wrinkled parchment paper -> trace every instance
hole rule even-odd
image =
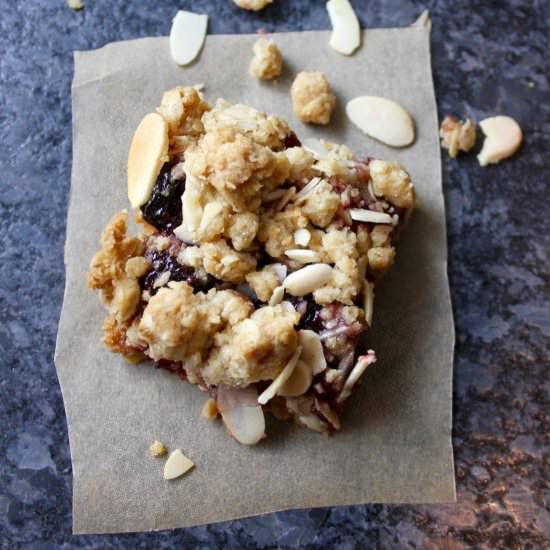
[[[76,52],[73,91],[74,152],[66,247],[66,291],[58,335],[56,362],[67,414],[74,479],[73,522],[74,533],[139,531],[188,526],[292,508],[375,502],[418,503],[451,501],[455,499],[451,430],[451,388],[454,333],[446,268],[446,242],[436,110],[429,55],[429,30],[420,26],[401,29],[367,30],[361,50],[350,58],[341,56],[328,47],[329,32],[302,32],[275,35],[285,59],[285,73],[278,83],[261,83],[248,78],[247,69],[256,35],[209,36],[199,59],[190,68],[178,68],[170,58],[167,38],[152,38],[111,44],[98,51]],[[159,104],[163,90],[181,84],[206,83],[205,94],[212,103],[218,96],[286,117],[300,137],[322,137],[347,144],[358,154],[398,160],[410,170],[422,205],[399,243],[397,264],[376,292],[374,326],[368,335],[368,345],[376,350],[380,360],[366,372],[362,386],[349,400],[341,432],[329,438],[268,417],[268,438],[255,447],[241,446],[228,436],[220,422],[209,422],[199,416],[206,395],[170,374],[147,365],[132,366],[100,345],[101,323],[105,314],[96,294],[85,288],[85,275],[103,227],[114,212],[127,207],[125,170],[129,142],[141,118]],[[412,113],[417,125],[416,145],[402,150],[390,149],[362,135],[345,117],[345,101],[362,94],[380,95],[398,100]],[[338,97],[338,107],[329,128],[303,126],[292,117],[289,89],[294,73],[304,69],[320,70],[327,74]],[[162,477],[163,461],[149,456],[148,446],[158,438],[172,450],[179,447],[196,463],[196,468],[179,480],[167,482]]]

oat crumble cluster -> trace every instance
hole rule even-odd
[[[476,125],[472,120],[468,118],[464,121],[460,121],[449,114],[443,121],[440,128],[441,146],[448,150],[449,156],[454,159],[460,151],[468,152],[474,147],[476,140]]]
[[[304,148],[283,119],[219,99],[212,108],[195,87],[180,87],[166,92],[157,111],[166,123],[168,149],[153,189],[134,217],[143,228],[137,236],[127,235],[128,212],[122,210],[111,219],[102,233],[100,250],[93,257],[87,279],[88,287],[98,290],[108,314],[103,325],[103,343],[133,363],[148,360],[209,392],[213,400],[204,415],[214,419],[219,411],[226,426],[240,443],[253,444],[264,436],[263,411],[268,410],[279,418],[291,418],[301,425],[320,432],[339,430],[342,407],[367,366],[376,360],[373,350],[361,350],[360,337],[372,321],[373,287],[390,268],[395,258],[394,242],[415,206],[414,188],[406,171],[396,163],[354,157],[348,147],[321,142],[322,154]]]
[[[271,80],[281,75],[283,62],[282,55],[279,49],[273,40],[269,40],[264,38],[260,38],[255,43],[253,47],[254,56],[249,67],[249,73],[254,78],[262,80]]]
[[[326,77],[322,72],[314,71],[304,71],[297,74],[291,87],[291,95],[294,113],[297,118],[303,122],[324,125],[328,124],[336,104],[336,98],[331,92],[330,85]]]

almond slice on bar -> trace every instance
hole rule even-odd
[[[272,307],[277,305],[281,303],[283,299],[285,291],[283,286],[279,286],[274,289],[271,297],[269,301],[268,305]]]
[[[262,408],[258,403],[258,394],[256,388],[252,386],[244,388],[227,388],[219,386],[217,396],[217,406],[225,426],[232,436],[240,443],[244,445],[253,445],[260,441],[265,435],[265,420]]]
[[[329,43],[332,48],[343,55],[350,55],[360,46],[360,29],[357,17],[349,1],[347,0],[329,0],[326,5],[329,16],[333,29]]]
[[[292,260],[305,264],[319,262],[320,258],[319,255],[316,251],[305,249],[290,249],[285,251],[285,255]]]
[[[363,307],[364,311],[365,319],[369,327],[372,327],[373,308],[374,298],[374,285],[368,281],[365,280],[363,288]]]
[[[312,292],[328,283],[332,276],[332,269],[330,265],[321,263],[317,263],[309,265],[294,272],[287,276],[283,283],[286,290],[293,296],[303,296]]]
[[[168,131],[167,124],[161,115],[153,112],[144,117],[136,130],[130,147],[128,159],[128,197],[133,209],[137,209],[148,201],[150,197],[161,168],[167,156],[168,146]]]
[[[302,352],[300,359],[307,363],[312,369],[314,375],[318,374],[326,369],[327,365],[321,341],[318,334],[310,330],[301,330],[298,332],[299,342],[302,347]]]
[[[415,138],[415,129],[413,120],[410,114],[397,102],[379,96],[359,96],[349,101],[346,106],[346,112],[349,119],[362,131],[369,136],[387,145],[394,147],[402,147],[412,144]]]
[[[349,212],[352,219],[356,221],[364,222],[368,223],[387,224],[393,224],[393,218],[388,214],[365,209],[350,209]]]
[[[313,374],[311,366],[302,360],[299,359],[292,373],[285,383],[280,387],[277,393],[278,395],[288,397],[303,395],[309,388],[313,379]]]
[[[189,458],[184,455],[180,449],[177,449],[171,453],[164,466],[164,479],[168,480],[178,478],[194,467],[194,463]]]
[[[173,20],[170,35],[170,50],[173,60],[180,66],[188,65],[196,58],[202,47],[206,36],[207,28],[208,16],[183,10],[179,10]]]
[[[477,158],[481,166],[485,166],[492,163],[497,163],[502,160],[511,156],[515,153],[521,144],[523,137],[521,128],[513,118],[506,116],[497,116],[483,119],[479,124],[486,137],[485,138],[482,149]]]
[[[311,235],[310,231],[304,228],[300,229],[299,229],[294,232],[293,237],[295,243],[300,246],[307,246],[309,243],[311,239]]]
[[[298,346],[286,365],[280,373],[262,393],[258,398],[258,402],[260,405],[264,405],[274,397],[289,378],[294,370],[299,359],[302,350],[301,346]]]

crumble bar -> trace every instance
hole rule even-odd
[[[264,435],[264,410],[319,432],[339,431],[342,408],[366,368],[376,360],[374,351],[361,348],[360,338],[372,321],[373,287],[394,263],[396,239],[415,206],[415,191],[407,172],[396,163],[355,157],[346,146],[319,142],[323,153],[306,150],[284,120],[220,99],[211,108],[195,87],[179,87],[164,93],[158,112],[165,124],[167,152],[151,192],[135,214],[142,231],[134,237],[127,234],[128,211],[116,213],[101,234],[101,248],[92,259],[87,279],[88,286],[99,291],[101,301],[109,313],[103,324],[105,346],[134,363],[148,360],[211,393],[210,417],[218,410],[226,426],[241,444],[257,443]]]

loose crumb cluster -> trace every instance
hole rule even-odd
[[[305,71],[297,74],[291,88],[291,95],[294,113],[297,118],[303,122],[324,125],[328,124],[336,104],[336,98],[331,92],[330,85],[326,77],[323,73],[316,71]]]
[[[179,87],[165,93],[158,111],[167,123],[170,148],[150,200],[135,218],[144,228],[138,236],[127,236],[127,211],[120,212],[111,219],[101,236],[101,248],[91,261],[87,286],[98,290],[108,314],[103,326],[105,346],[133,362],[148,359],[209,391],[215,401],[206,404],[202,415],[210,419],[223,412],[218,402],[218,387],[259,394],[286,369],[294,356],[307,363],[314,356],[317,369],[303,395],[278,396],[268,407],[318,432],[340,429],[338,416],[344,400],[368,363],[374,362],[374,355],[358,356],[358,338],[371,322],[363,309],[365,284],[373,285],[390,269],[395,257],[394,241],[415,204],[414,188],[406,171],[394,162],[356,158],[347,147],[320,142],[324,154],[306,151],[283,119],[219,99],[212,109],[196,88]],[[303,332],[314,334],[318,348],[307,350]],[[323,93],[331,96],[327,83]],[[320,367],[316,349],[323,359]],[[335,102],[327,98],[331,110]]]
[[[448,150],[449,156],[453,159],[457,157],[459,151],[468,152],[474,147],[476,140],[476,126],[474,122],[468,118],[464,121],[460,121],[449,114],[443,121],[440,128],[441,146]]]
[[[282,70],[283,61],[281,53],[274,41],[263,38],[259,38],[255,43],[253,47],[254,56],[251,62],[249,70],[251,76],[256,79],[269,80],[276,78],[281,74]]]
[[[157,440],[156,440],[150,445],[149,450],[152,457],[161,457],[167,454],[167,449],[163,443]]]

